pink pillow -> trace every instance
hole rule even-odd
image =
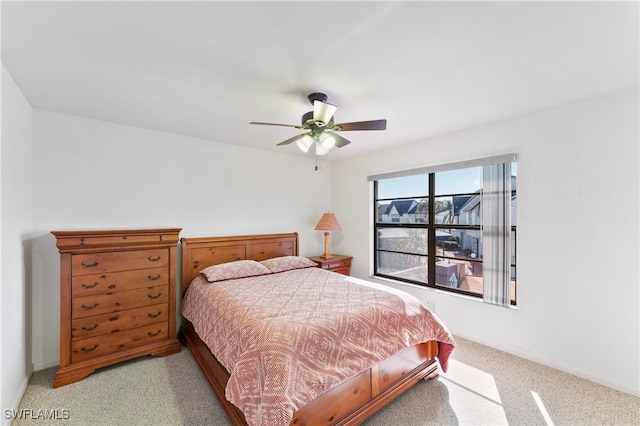
[[[305,257],[293,256],[285,256],[281,257],[278,257],[265,260],[260,263],[273,273],[281,272],[294,269],[298,269],[318,266],[318,264]]]
[[[240,260],[236,261],[210,266],[200,271],[206,277],[209,282],[213,282],[246,277],[269,274],[272,273],[265,266],[254,260]]]

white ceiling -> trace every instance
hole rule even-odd
[[[336,122],[388,118],[387,131],[343,132],[353,143],[331,152],[326,159],[339,159],[396,144],[424,140],[435,135],[639,84],[639,2],[217,2],[50,2],[2,2],[2,62],[33,107],[234,144],[293,153],[299,152],[294,144],[278,148],[275,144],[300,132],[292,128],[248,125],[251,120],[299,125],[301,115],[312,108],[305,96],[317,90],[329,95],[328,102],[337,105]]]

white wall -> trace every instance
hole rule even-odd
[[[466,298],[416,286],[400,284],[394,286],[410,291],[426,302],[433,302],[437,313],[453,333],[636,395],[640,395],[640,369],[639,216],[639,118],[638,87],[577,102],[334,163],[333,206],[343,228],[343,238],[334,251],[354,255],[352,273],[364,279],[370,274],[371,205],[367,175],[376,173],[464,160],[514,152],[518,154],[518,270],[517,309],[501,308]]]
[[[640,357],[638,249],[638,88],[554,108],[331,164],[322,162],[320,172],[313,171],[313,159],[246,148],[32,109],[3,68],[2,81],[2,206],[0,219],[2,270],[0,340],[1,407],[16,407],[33,364],[36,369],[57,365],[59,354],[59,259],[51,229],[183,226],[182,237],[300,231],[301,255],[313,255],[322,251],[322,234],[312,230],[321,213],[332,208],[345,230],[332,238],[335,252],[354,254],[353,275],[369,276],[370,203],[367,174],[513,152],[519,154],[518,235],[518,310],[499,308],[429,289],[399,285],[435,305],[437,311],[454,333],[634,394],[640,394],[638,361]]]
[[[270,152],[82,118],[35,109],[33,121],[34,166],[33,193],[34,199],[33,218],[35,237],[33,245],[33,357],[36,369],[57,365],[59,357],[59,257],[51,230],[86,228],[183,227],[182,237],[282,232],[300,232],[300,255],[315,255],[322,252],[322,234],[312,229],[324,211],[331,209],[331,164],[322,162],[320,171],[314,171],[314,158]]]
[[[5,418],[4,410],[17,408],[32,371],[31,354],[26,339],[30,336],[29,299],[31,291],[30,272],[31,252],[30,243],[32,227],[32,108],[3,65],[1,80],[2,86],[2,127],[0,151],[1,190],[0,205],[0,226],[1,244],[0,248],[1,270],[0,301],[0,407],[3,411],[1,423],[8,424],[9,420]]]

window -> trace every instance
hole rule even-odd
[[[504,156],[372,176],[374,203],[373,239],[374,243],[374,275],[481,298],[487,302],[502,305],[516,305],[516,233],[517,165],[515,155]]]

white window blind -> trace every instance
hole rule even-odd
[[[505,154],[507,155],[496,156],[451,163],[421,167],[411,169],[373,174],[367,177],[368,181],[372,181],[413,175],[434,173],[464,168],[468,168],[489,165],[494,165],[504,163],[508,163],[517,161],[517,154]]]
[[[509,293],[511,248],[510,240],[511,232],[511,163],[505,163],[483,166],[482,219],[482,233],[484,245],[483,286],[483,300],[486,302],[509,307],[510,303]]]

